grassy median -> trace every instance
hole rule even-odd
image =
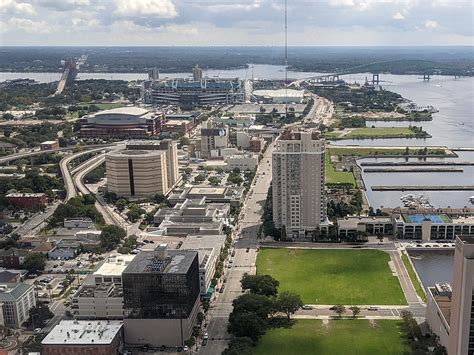
[[[260,250],[257,260],[257,274],[269,274],[280,282],[279,290],[295,292],[300,295],[304,303],[311,304],[323,304],[330,305],[339,303],[349,305],[394,305],[407,304],[397,276],[393,276],[388,264],[390,258],[388,254],[382,251],[374,250],[320,250],[298,249],[277,249],[269,248]]]
[[[406,269],[408,273],[412,283],[419,297],[425,302],[426,302],[426,294],[416,275],[415,271],[413,268],[411,262],[410,264],[409,256],[404,253],[402,255],[402,259]]]
[[[271,329],[262,338],[253,352],[254,355],[291,355],[310,354],[327,355],[346,354],[369,355],[377,354],[396,355],[410,353],[410,348],[403,335],[401,327],[401,321],[385,320],[370,321],[366,320],[330,320],[326,325],[320,320],[297,320],[294,326],[290,329],[284,328]]]

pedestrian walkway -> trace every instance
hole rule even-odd
[[[406,299],[409,304],[421,304],[421,301],[417,294],[417,293],[412,283],[408,273],[402,261],[400,251],[389,251],[389,254],[399,280]]]

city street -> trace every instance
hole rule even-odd
[[[221,354],[226,347],[231,337],[227,332],[228,317],[232,310],[232,301],[242,293],[240,282],[241,278],[244,273],[255,273],[255,267],[257,243],[257,235],[261,222],[261,216],[266,199],[268,189],[271,182],[271,157],[273,149],[273,144],[269,145],[259,166],[257,172],[255,179],[255,183],[250,190],[241,212],[241,219],[237,228],[234,232],[235,240],[235,255],[233,259],[233,267],[227,270],[226,278],[227,280],[223,293],[218,293],[217,300],[211,307],[209,311],[208,317],[210,317],[209,325],[206,330],[209,334],[209,340],[206,346],[200,348],[199,354],[213,355]]]

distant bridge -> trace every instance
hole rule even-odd
[[[61,78],[58,84],[57,91],[56,89],[55,95],[58,95],[62,93],[66,86],[70,85],[74,80],[77,75],[78,69],[77,62],[73,59],[66,59],[64,65],[64,70],[62,74]]]

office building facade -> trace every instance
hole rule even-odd
[[[202,124],[201,133],[201,158],[208,158],[212,155],[220,155],[218,154],[213,154],[213,151],[223,148],[227,148],[229,141],[229,132],[227,128],[222,124],[218,124],[213,122],[212,120],[208,120]]]
[[[108,191],[116,193],[118,196],[131,197],[151,197],[157,194],[164,195],[168,193],[170,186],[168,183],[167,159],[166,158],[167,152],[162,150],[124,150],[111,152],[106,155],[106,163],[107,185]]]
[[[123,272],[124,312],[125,341],[129,345],[143,345],[147,344],[153,347],[165,346],[183,346],[185,341],[191,337],[199,307],[200,288],[198,255],[196,251],[182,250],[167,250],[166,245],[161,245],[153,251],[141,251]]]
[[[318,228],[322,228],[328,226],[326,209],[325,186],[325,143],[318,131],[305,132],[286,130],[276,141],[276,148],[272,156],[273,165],[272,176],[273,218],[276,227],[284,230],[283,235],[285,239],[300,239]]]
[[[11,328],[19,328],[29,319],[29,310],[36,306],[36,302],[34,290],[34,285],[23,283],[6,283],[1,285],[0,286],[0,326],[3,326]]]

